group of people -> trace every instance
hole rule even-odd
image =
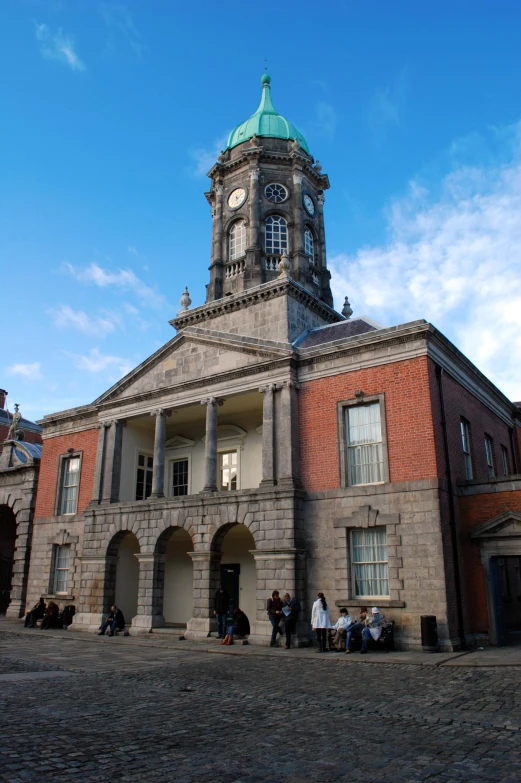
[[[328,652],[328,635],[332,630],[331,649],[350,654],[352,649],[352,642],[355,637],[361,639],[361,654],[366,654],[368,643],[371,639],[377,641],[380,637],[387,622],[385,617],[376,607],[372,607],[370,616],[367,607],[361,607],[358,620],[353,620],[345,607],[340,610],[340,617],[334,625],[330,622],[329,609],[324,593],[319,592],[317,599],[313,605],[311,623],[312,627],[316,634],[319,653]]]
[[[369,614],[367,607],[361,607],[358,619],[353,619],[346,608],[340,609],[340,616],[334,625],[331,622],[328,603],[323,593],[319,592],[317,598],[312,607],[311,624],[317,638],[318,652],[323,653],[330,649],[340,652],[351,653],[353,639],[361,639],[361,654],[367,653],[369,639],[377,641],[380,637],[387,622],[385,616],[374,606]],[[272,627],[270,646],[275,647],[279,635],[285,637],[285,649],[291,649],[292,636],[296,633],[297,622],[301,607],[296,597],[287,593],[281,598],[278,590],[274,590],[271,597],[267,601],[267,614]],[[240,608],[236,608],[233,613],[231,623],[229,619],[230,597],[224,586],[219,585],[215,598],[214,614],[217,618],[218,630],[217,638],[225,645],[233,644],[233,635],[246,636],[250,633],[250,623],[245,613]],[[280,628],[283,620],[284,630]]]
[[[44,630],[48,629],[68,627],[71,623],[75,612],[75,606],[66,606],[61,613],[59,607],[54,601],[50,600],[48,604],[45,603],[44,597],[40,597],[39,601],[35,605],[25,616],[24,628],[33,628],[37,627],[37,621],[41,619],[40,629]]]

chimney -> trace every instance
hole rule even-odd
[[[4,409],[5,407],[5,401],[8,394],[8,393],[5,389],[0,389],[0,409]]]

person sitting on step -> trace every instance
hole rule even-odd
[[[125,623],[123,612],[115,605],[113,605],[109,614],[105,622],[100,627],[98,635],[104,635],[108,627],[109,629],[109,636],[113,637],[116,630],[124,631]]]
[[[235,608],[233,616],[233,625],[228,628],[227,634],[221,644],[230,645],[234,644],[233,639],[234,634],[245,637],[250,634],[250,623],[245,613],[239,608]]]
[[[367,644],[370,639],[372,639],[377,642],[383,632],[383,627],[386,623],[385,615],[379,612],[378,607],[372,607],[371,613],[371,617],[366,619],[366,625],[362,633],[362,647],[360,651],[363,654],[367,653]]]
[[[58,627],[58,623],[59,607],[54,601],[49,601],[40,627],[41,630],[50,629]]]
[[[24,626],[30,628],[34,628],[37,620],[41,619],[45,616],[46,605],[43,597],[40,597],[39,602],[35,605],[33,609],[26,614]]]
[[[346,608],[341,608],[339,618],[333,627],[333,630],[331,644],[336,651],[341,652],[345,651],[346,647],[347,629],[354,623]]]

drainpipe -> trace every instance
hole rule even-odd
[[[440,366],[436,365],[436,373],[438,384],[440,406],[441,408],[441,419],[446,465],[446,476],[448,484],[449,512],[449,517],[453,555],[453,564],[457,610],[458,626],[457,632],[460,640],[461,649],[466,649],[467,646],[463,630],[464,628],[462,594],[461,589],[461,577],[459,563],[459,555],[456,522],[456,517],[452,477],[450,463],[450,457],[443,388],[443,378],[444,370]]]

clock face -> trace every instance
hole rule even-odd
[[[311,197],[307,194],[306,193],[303,197],[303,203],[306,210],[310,216],[313,216],[315,212],[315,205]]]
[[[245,188],[240,187],[233,190],[228,197],[228,206],[232,209],[236,209],[240,207],[245,201],[247,196]]]

